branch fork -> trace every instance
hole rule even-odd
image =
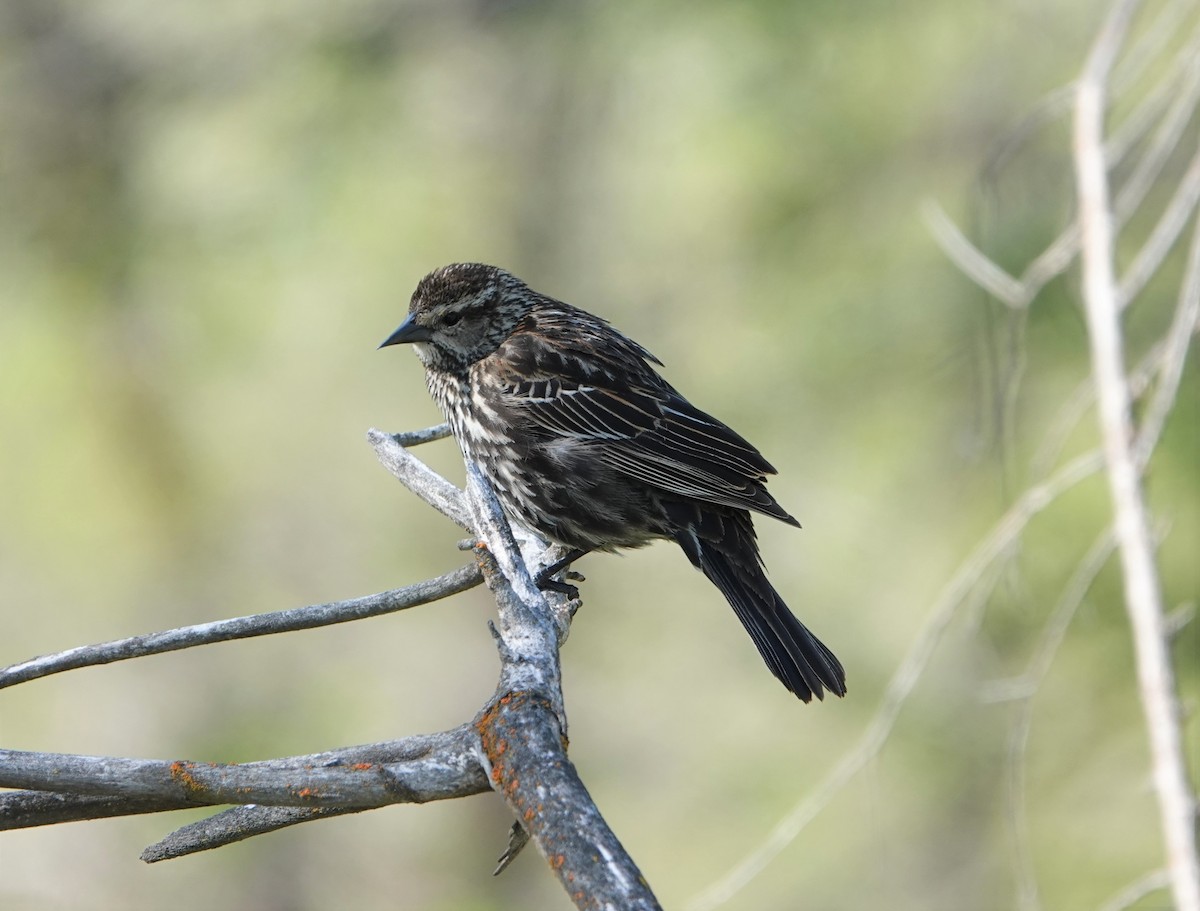
[[[645,880],[599,812],[567,756],[567,724],[558,652],[579,602],[556,592],[540,592],[528,567],[551,566],[564,553],[527,531],[510,527],[495,495],[476,466],[467,462],[467,490],[460,490],[411,453],[408,447],[449,436],[447,425],[401,434],[371,430],[367,437],[384,466],[410,491],[473,535],[474,562],[439,578],[368,597],[194,626],[73,649],[0,669],[0,689],[63,671],[218,642],[345,622],[439,600],[485,582],[497,601],[498,617],[491,627],[502,663],[496,693],[472,720],[444,732],[300,756],[237,765],[0,750],[0,787],[22,789],[0,795],[0,830],[230,803],[238,806],[181,828],[142,852],[143,861],[154,862],[196,853],[297,824],[398,803],[420,803],[495,791],[506,801],[516,819],[497,873],[532,839],[578,907],[660,908]]]

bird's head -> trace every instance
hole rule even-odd
[[[498,267],[476,263],[456,263],[434,270],[421,280],[412,296],[407,318],[379,347],[412,343],[419,358],[428,369],[446,372],[456,372],[493,353],[512,333],[533,305],[533,294],[523,282]]]

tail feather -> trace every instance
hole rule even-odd
[[[700,528],[693,526],[676,538],[691,560],[724,595],[754,642],[769,669],[792,692],[804,702],[823,698],[826,690],[842,697],[846,692],[844,669],[834,654],[795,617],[767,579],[760,562],[748,513],[722,517],[705,514]],[[714,525],[718,525],[722,533],[716,536]]]

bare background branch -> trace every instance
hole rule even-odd
[[[1041,907],[1027,811],[1026,767],[1035,700],[1079,605],[1115,548],[1120,550],[1126,583],[1124,592],[1138,658],[1137,675],[1149,733],[1172,891],[1178,909],[1200,908],[1200,869],[1195,844],[1196,800],[1187,769],[1171,649],[1141,479],[1175,403],[1188,349],[1200,325],[1200,226],[1196,228],[1174,315],[1168,330],[1132,372],[1125,367],[1121,313],[1147,285],[1196,214],[1198,159],[1193,157],[1119,286],[1115,268],[1116,231],[1134,215],[1179,144],[1200,100],[1200,43],[1194,30],[1167,76],[1128,116],[1119,135],[1110,139],[1106,130],[1110,84],[1137,2],[1116,2],[1071,93],[1054,92],[1021,127],[1022,140],[1074,104],[1074,173],[1078,182],[1078,217],[1015,278],[974,244],[935,201],[922,203],[924,221],[946,255],[969,279],[1018,314],[1035,305],[1047,283],[1081,257],[1093,376],[1069,397],[1040,451],[1034,467],[1056,460],[1086,410],[1097,403],[1104,449],[1079,455],[1046,481],[1029,487],[955,575],[887,689],[884,702],[864,736],[814,792],[802,799],[757,848],[687,906],[693,911],[720,908],[752,882],[773,858],[788,848],[845,785],[885,748],[904,703],[927,671],[945,632],[973,595],[975,605],[986,603],[998,581],[1001,561],[1010,558],[1035,514],[1052,507],[1069,488],[1104,468],[1113,490],[1115,532],[1103,531],[1066,584],[1059,604],[1049,615],[1040,646],[1023,678],[998,684],[982,698],[1022,703],[1009,737],[1010,809],[1018,905],[1029,910]],[[1120,82],[1127,86],[1181,19],[1182,4],[1168,5],[1126,59]],[[1151,138],[1113,204],[1109,198],[1109,174],[1146,134]],[[1143,878],[1108,903],[1133,902],[1168,881],[1156,873]],[[1134,396],[1145,394],[1152,378],[1157,379],[1136,433],[1130,416]],[[1016,367],[1005,395],[1010,415],[1024,370]]]
[[[1143,704],[1172,892],[1178,911],[1200,911],[1200,863],[1196,841],[1196,796],[1188,778],[1170,639],[1167,633],[1161,587],[1132,424],[1131,399],[1126,372],[1124,330],[1120,320],[1121,299],[1115,265],[1116,245],[1104,145],[1109,76],[1138,3],[1126,0],[1115,4],[1092,49],[1078,85],[1074,117],[1074,151],[1082,241],[1081,266],[1098,413],[1115,518],[1115,532],[1123,570],[1126,609],[1129,613],[1137,661],[1137,676]],[[1180,310],[1196,312],[1182,301]],[[1172,382],[1164,385],[1173,395]]]

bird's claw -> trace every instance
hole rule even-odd
[[[535,579],[538,588],[543,591],[551,591],[565,595],[569,599],[574,600],[579,598],[579,591],[577,587],[568,583],[553,579]]]
[[[574,600],[579,598],[579,591],[577,587],[567,582],[554,579],[550,571],[554,567],[548,567],[535,575],[534,582],[538,589],[544,591],[550,591],[565,595],[569,599]],[[568,571],[563,575],[568,579],[575,581],[585,581],[585,577],[580,573],[573,571]]]

